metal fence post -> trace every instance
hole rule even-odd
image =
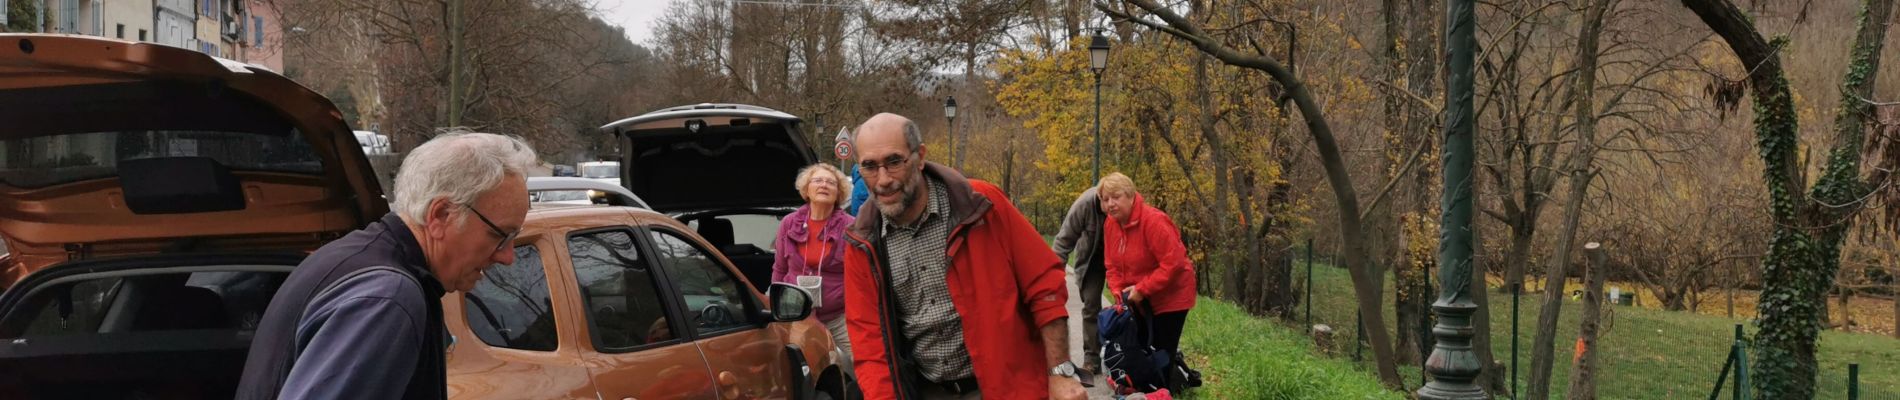
[[[1522,283],[1511,283],[1512,299],[1512,308],[1511,323],[1512,327],[1511,344],[1511,389],[1512,397],[1516,398],[1518,391],[1518,376],[1520,325],[1519,326],[1520,306],[1520,301],[1522,289]]]
[[[1739,400],[1745,400],[1750,398],[1745,390],[1748,386],[1747,381],[1748,377],[1747,368],[1748,358],[1747,360],[1746,346],[1739,342],[1735,345],[1737,354],[1736,367],[1735,394],[1734,399]]]
[[[1745,392],[1746,385],[1745,381],[1747,376],[1746,369],[1747,361],[1744,328],[1743,324],[1736,324],[1734,330],[1733,352],[1735,355],[1735,372],[1736,376],[1734,382],[1734,399],[1739,400],[1747,399]]]
[[[1718,375],[1718,379],[1714,386],[1712,391],[1708,397],[1708,400],[1715,400],[1719,399],[1721,391],[1727,382],[1727,379],[1736,360],[1736,346],[1731,343],[1731,349],[1726,358],[1721,371]]]
[[[1859,396],[1858,383],[1859,365],[1857,364],[1849,364],[1848,373],[1848,400],[1858,400]]]
[[[1312,303],[1313,283],[1312,268],[1314,263],[1313,256],[1314,258],[1313,238],[1307,240],[1306,268],[1305,297],[1303,303],[1305,307],[1305,322],[1307,329],[1311,329],[1312,325]]]
[[[1362,361],[1364,330],[1365,329],[1362,316],[1357,312],[1355,312],[1356,327],[1355,332],[1355,351],[1353,361],[1357,363]]]

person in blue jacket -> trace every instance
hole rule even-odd
[[[858,167],[854,162],[851,167],[851,179],[854,183],[852,193],[848,201],[846,208],[847,213],[854,216],[858,214],[859,207],[869,199],[869,191],[862,178]]]

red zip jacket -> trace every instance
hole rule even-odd
[[[924,170],[927,177],[945,182],[950,203],[949,221],[953,224],[946,252],[951,259],[947,285],[961,323],[982,397],[994,399],[1047,399],[1050,371],[1040,331],[1042,326],[1067,316],[1067,291],[1062,262],[1032,226],[996,186],[979,180],[969,180],[949,168],[931,162]],[[868,399],[919,399],[915,380],[920,380],[899,325],[897,304],[889,291],[888,255],[880,248],[882,217],[876,207],[862,207],[846,238],[852,247],[846,252],[845,271],[846,315],[859,385]]]
[[[1188,258],[1177,227],[1168,215],[1145,204],[1143,197],[1137,194],[1132,204],[1129,221],[1119,221],[1109,216],[1104,234],[1104,250],[1107,280],[1110,289],[1118,296],[1126,287],[1134,286],[1157,314],[1189,310],[1195,305],[1197,281],[1192,263]]]

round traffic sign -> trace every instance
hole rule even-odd
[[[846,159],[851,156],[851,144],[847,141],[838,141],[834,147],[834,153],[837,158],[841,160]]]

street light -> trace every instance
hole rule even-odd
[[[953,95],[945,99],[944,106],[944,114],[948,121],[948,125],[950,132],[950,140],[951,156],[956,169],[961,170],[962,152],[957,152],[957,136],[954,127],[954,123],[957,113],[957,105]],[[963,152],[967,152],[966,148]]]
[[[1101,177],[1101,134],[1100,130],[1101,104],[1100,93],[1102,73],[1106,70],[1110,46],[1108,39],[1102,35],[1101,29],[1097,29],[1091,40],[1088,48],[1090,53],[1090,69],[1095,79],[1095,112],[1094,143],[1094,168],[1092,185],[1099,181]]]

